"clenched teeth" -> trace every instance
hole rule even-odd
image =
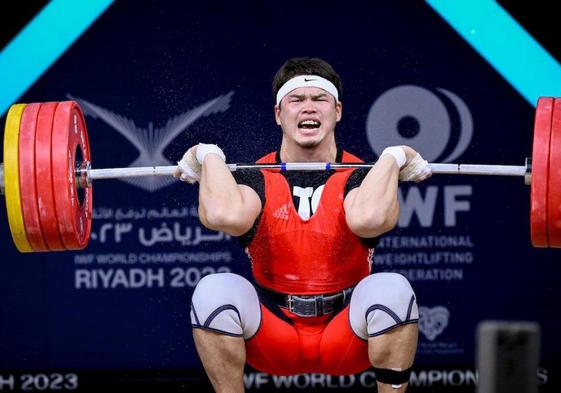
[[[315,128],[319,127],[321,123],[317,121],[313,120],[305,120],[301,122],[298,125],[299,128]]]

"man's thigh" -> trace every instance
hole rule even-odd
[[[332,319],[320,322],[316,319],[296,318],[289,322],[286,318],[281,318],[261,304],[261,324],[256,335],[246,341],[247,362],[253,367],[261,371],[276,375],[288,375],[309,372],[323,373],[337,375],[345,375],[357,373],[369,367],[368,352],[368,343],[354,334],[349,323],[349,305]]]

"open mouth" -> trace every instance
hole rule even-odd
[[[302,129],[311,130],[319,128],[321,125],[322,124],[318,121],[314,120],[304,120],[298,123],[298,128]]]

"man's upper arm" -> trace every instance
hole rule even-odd
[[[242,210],[240,214],[239,228],[235,228],[233,235],[239,236],[244,234],[250,230],[261,211],[262,207],[261,199],[255,190],[249,186],[242,184],[238,184],[243,201],[242,206]]]
[[[344,209],[347,213],[353,204],[354,199],[358,193],[359,188],[362,182],[368,173],[371,168],[359,168],[354,171],[348,179],[345,186],[344,197]],[[378,245],[379,241],[379,235],[370,234],[366,235],[364,234],[360,237],[362,242],[369,248],[374,248]],[[352,230],[354,228],[349,228]]]
[[[237,222],[236,227],[227,232],[238,237],[245,234],[254,226],[255,222],[261,211],[264,203],[264,179],[263,175],[260,171],[252,170],[239,170],[232,173],[238,185],[243,201],[241,210]]]

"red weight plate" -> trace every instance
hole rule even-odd
[[[54,118],[52,140],[53,163],[52,163],[54,187],[57,191],[55,195],[56,210],[59,228],[66,250],[77,250],[85,248],[89,241],[91,226],[92,200],[92,187],[88,187],[78,192],[75,175],[77,158],[81,161],[90,161],[89,143],[84,118],[79,106],[75,101],[59,102]]]
[[[49,249],[53,251],[65,250],[59,231],[58,226],[54,196],[52,173],[51,167],[52,163],[51,140],[53,121],[56,108],[59,103],[53,102],[41,104],[37,120],[35,148],[35,167],[38,207],[41,225],[45,241]]]
[[[19,172],[20,194],[25,230],[30,244],[34,251],[47,251],[49,250],[45,242],[41,226],[37,201],[37,194],[35,172],[35,145],[37,120],[41,104],[27,104],[22,115],[20,126],[18,151],[19,157]]]
[[[549,163],[548,190],[548,234],[550,247],[561,248],[561,98],[556,98],[554,104],[550,146]]]
[[[532,159],[531,192],[531,212],[530,216],[531,236],[532,243],[534,247],[548,247],[549,243],[548,234],[547,212],[548,182],[550,143],[551,128],[554,98],[549,97],[540,97],[536,109],[534,128]]]

